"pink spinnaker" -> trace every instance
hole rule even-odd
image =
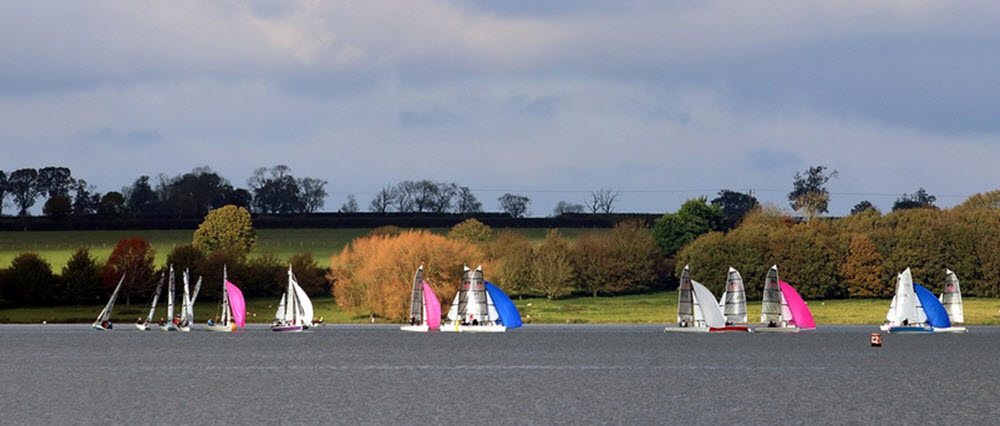
[[[798,293],[792,286],[785,282],[779,281],[782,294],[784,297],[789,310],[791,312],[794,323],[799,329],[815,329],[816,325],[810,310],[804,301]]]
[[[246,311],[245,301],[242,293],[239,288],[227,280],[225,283],[230,305],[232,312],[234,321],[238,327],[245,327]]]
[[[430,330],[435,330],[439,328],[441,319],[441,310],[440,303],[432,289],[426,281],[423,281],[423,299],[425,304],[426,324]]]

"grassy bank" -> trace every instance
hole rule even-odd
[[[117,242],[123,238],[139,237],[149,240],[156,252],[156,263],[162,266],[166,256],[177,245],[189,244],[192,240],[194,230],[120,230],[112,231],[0,231],[0,267],[6,267],[19,253],[30,252],[37,253],[49,262],[57,273],[64,266],[73,252],[82,246],[90,247],[91,255],[102,261],[108,257]],[[343,229],[258,229],[258,246],[253,254],[274,254],[281,258],[287,258],[298,253],[309,251],[322,267],[328,266],[332,255],[339,252],[354,239],[370,232],[370,228],[347,228]],[[539,228],[511,228],[535,241],[543,239],[547,229]],[[564,229],[562,233],[572,239],[583,233],[604,231],[599,229]],[[448,228],[434,228],[429,231],[443,234],[448,232]]]
[[[664,324],[676,322],[677,292],[671,291],[647,294],[612,297],[578,297],[552,301],[541,298],[528,298],[515,301],[525,323],[660,323]],[[843,324],[872,325],[881,324],[889,305],[889,300],[875,299],[856,299],[852,300],[809,301],[809,305],[818,324]],[[102,306],[65,306],[59,307],[0,309],[0,323],[39,323],[43,321],[54,323],[91,323]],[[972,325],[1000,325],[1000,298],[964,298],[966,323]],[[318,298],[313,301],[317,317],[324,317],[329,323],[365,323],[370,321],[368,313],[347,313],[336,306],[332,298]],[[248,317],[251,322],[267,322],[273,315],[277,299],[249,299],[248,304]],[[119,323],[130,323],[140,316],[146,316],[145,308],[139,305],[118,305],[112,319]],[[215,314],[219,306],[214,302],[204,302],[195,305],[196,320],[201,324]],[[751,303],[748,307],[748,316],[752,323],[760,314],[760,303]],[[162,315],[163,311],[160,307],[157,312]]]

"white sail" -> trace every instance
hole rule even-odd
[[[488,311],[488,324],[496,324],[499,318],[498,312],[491,297],[488,291],[484,294],[486,295]]]
[[[285,312],[287,292],[282,295],[279,304],[277,310],[276,309],[275,319],[280,320],[285,320]]]
[[[916,326],[922,325],[926,320],[926,316],[922,309],[918,308],[919,302],[913,286],[911,270],[908,267],[905,271],[897,276],[897,287],[894,299],[894,304],[887,315],[887,320],[891,326],[896,326],[903,325],[904,321],[907,325]]]
[[[189,301],[188,307],[188,311],[189,323],[192,324],[194,323],[194,318],[193,307],[200,290],[202,282],[202,277],[199,276],[198,280],[193,291]]]
[[[892,298],[889,310],[886,316],[886,322],[892,323],[896,317],[897,296],[894,294],[893,298]]]
[[[769,270],[767,274],[763,290],[761,317],[761,322],[767,324],[777,324],[781,322],[782,318],[782,295],[780,290],[777,265],[773,265]]]
[[[455,296],[452,304],[446,316],[448,320],[454,322],[458,320],[458,309],[460,292],[457,292]]]
[[[791,321],[792,321],[793,317],[784,295],[783,291],[781,294],[781,326],[788,326]]]
[[[715,299],[711,292],[704,286],[696,281],[691,281],[696,306],[695,311],[696,318],[695,322],[698,323],[699,312],[706,326],[719,328],[725,326],[725,319],[717,304]],[[706,303],[700,303],[703,299]]]
[[[747,317],[746,298],[743,280],[739,272],[730,266],[728,273],[726,285],[726,289],[720,302],[720,305],[727,320],[732,323],[747,323]]]
[[[161,273],[161,280],[158,284],[156,288],[149,312],[149,313],[145,322],[150,323],[153,321],[155,310],[165,279],[165,274]]]
[[[182,304],[180,325],[185,326],[189,326],[191,317],[190,306],[190,298],[189,273],[186,268],[182,278],[183,284]]]
[[[169,269],[169,278],[167,308],[167,322],[170,323],[173,321],[174,315],[175,283],[175,280],[173,266],[171,265]]]
[[[959,282],[955,273],[949,269],[946,269],[945,291],[938,297],[947,313],[951,322],[956,323],[964,323],[964,310]]]
[[[112,294],[108,302],[103,309],[99,314],[93,325],[97,326],[104,322],[109,320],[114,305],[119,292],[124,280],[125,276],[123,275]]]
[[[298,310],[300,323],[306,325],[310,325],[314,318],[314,310],[310,299],[298,283],[296,278],[290,268],[289,271],[290,277],[295,293],[297,303],[299,308]]]

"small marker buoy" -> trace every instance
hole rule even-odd
[[[882,335],[879,333],[872,333],[871,335],[870,342],[872,347],[881,347],[882,345]]]

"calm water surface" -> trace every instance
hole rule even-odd
[[[1000,412],[1000,327],[974,327],[968,335],[886,335],[883,348],[870,348],[869,336],[877,327],[826,326],[814,332],[795,335],[746,334],[696,335],[661,333],[662,326],[530,326],[500,335],[402,333],[394,326],[332,326],[297,335],[282,335],[258,326],[237,334],[140,332],[126,324],[111,332],[93,332],[85,325],[0,325],[0,424],[413,424],[417,423],[538,424],[612,423],[874,424],[997,424]]]

